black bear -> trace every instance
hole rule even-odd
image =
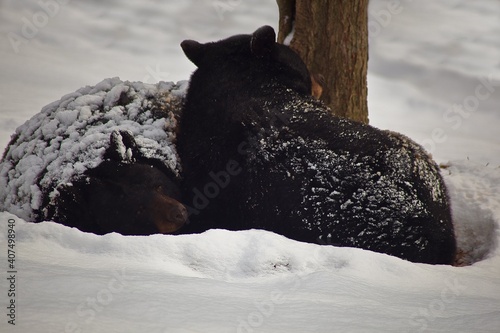
[[[43,211],[43,219],[56,221],[65,225],[78,228],[83,231],[102,235],[111,232],[117,232],[124,235],[146,235],[158,233],[170,234],[175,232],[183,226],[188,217],[186,208],[180,203],[181,195],[174,174],[155,159],[143,158],[131,133],[124,131],[116,131],[111,134],[109,147],[105,152],[104,161],[94,168],[86,170],[83,174],[72,179],[71,183],[60,184],[57,188],[58,195],[52,198],[44,196]],[[118,152],[123,148],[131,153],[135,157],[133,161],[123,159]]]
[[[185,203],[190,211],[190,223],[184,232],[200,232],[209,228],[223,228],[234,230],[257,228],[268,230],[301,241],[362,248],[392,255],[411,261],[435,264],[449,264],[453,261],[456,245],[446,189],[437,166],[420,146],[404,136],[333,116],[328,108],[311,96],[311,79],[308,70],[297,54],[286,46],[275,43],[275,30],[265,25],[250,35],[238,35],[216,42],[203,44],[190,40],[183,41],[181,46],[185,54],[197,67],[191,78],[181,118],[178,139],[178,152],[183,164]]]
[[[4,153],[0,166],[0,210],[6,210],[28,221],[39,222],[49,220],[97,234],[116,232],[126,235],[146,235],[156,233],[175,233],[187,220],[187,210],[180,202],[181,196],[178,186],[180,179],[180,163],[174,146],[177,126],[175,110],[180,109],[186,85],[162,82],[152,85],[136,82],[123,82],[117,78],[104,80],[95,86],[84,87],[43,108],[40,112],[17,129]]]

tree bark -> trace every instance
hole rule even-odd
[[[368,35],[367,20],[368,0],[277,0],[280,16],[278,42],[283,43],[286,37],[293,31],[293,37],[289,46],[300,55],[313,75],[322,75],[324,79],[321,100],[330,107],[335,115],[361,122],[368,123],[367,91]]]

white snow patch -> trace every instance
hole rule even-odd
[[[448,188],[452,206],[452,213],[460,258],[459,263],[464,264],[470,264],[492,255],[498,252],[498,242],[500,230],[498,228],[500,217],[500,168],[482,165],[469,161],[451,163],[451,165],[442,171]]]
[[[136,137],[142,154],[147,158],[155,158],[162,162],[176,174],[180,171],[177,154],[173,144],[176,123],[173,115],[154,116],[151,109],[152,99],[161,99],[179,86],[173,83],[145,84],[138,82],[122,82],[118,77],[104,80],[93,87],[88,86],[80,89],[74,93],[65,95],[60,101],[49,104],[39,113],[19,127],[14,135],[15,139],[6,150],[5,157],[0,164],[0,210],[12,211],[25,220],[34,220],[36,211],[42,207],[43,191],[50,197],[60,184],[64,184],[81,175],[87,170],[95,167],[103,161],[103,156],[110,143],[110,135],[116,131],[129,131]],[[127,151],[119,133],[118,152],[124,161],[132,162],[132,151]],[[176,96],[181,96],[179,91]]]

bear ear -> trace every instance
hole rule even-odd
[[[273,46],[275,44],[276,36],[275,32],[273,28],[269,26],[262,26],[253,33],[251,39],[251,49],[252,53],[258,57],[264,57],[270,54]]]
[[[104,158],[108,160],[112,160],[118,162],[132,162],[136,160],[140,155],[140,151],[135,139],[132,133],[128,131],[124,131],[114,130],[110,136],[110,144],[106,151],[105,150]]]
[[[185,40],[180,44],[183,51],[189,60],[199,67],[205,53],[205,46],[202,44],[193,40]]]

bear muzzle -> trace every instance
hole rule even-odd
[[[186,208],[183,204],[172,198],[163,194],[159,194],[153,198],[151,203],[152,209],[151,208],[153,222],[157,228],[159,233],[166,234],[170,234],[180,229],[188,220],[188,213]]]

